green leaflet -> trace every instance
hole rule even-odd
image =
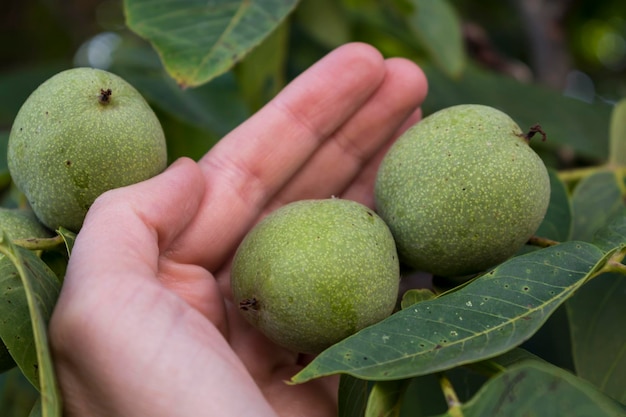
[[[168,73],[183,87],[191,87],[200,85],[227,71],[247,53],[273,31],[294,8],[298,0],[274,0],[260,1],[226,0],[205,1],[193,0],[165,0],[157,2],[146,0],[124,0],[124,6],[127,26],[132,30],[149,41],[158,52]]]
[[[603,266],[613,252],[606,254],[595,246],[584,242],[567,242],[513,258],[465,286],[434,299],[418,303],[393,315],[387,319],[361,331],[324,351],[304,369],[292,378],[292,383],[301,383],[314,378],[337,373],[345,373],[370,380],[393,380],[428,374],[496,356],[517,346],[534,334],[556,309]]]
[[[60,283],[56,276],[35,253],[12,244],[4,232],[0,238],[0,252],[4,255],[0,261],[0,280],[1,296],[4,302],[0,304],[0,317],[4,318],[0,324],[0,334],[22,372],[41,393],[41,409],[43,417],[61,417],[61,400],[56,381],[54,369],[48,345],[47,332],[47,325],[60,291]]]

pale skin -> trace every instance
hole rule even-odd
[[[276,98],[220,141],[198,163],[182,157],[160,175],[142,183],[107,192],[94,203],[77,238],[60,297],[50,324],[50,338],[66,416],[86,417],[272,416],[332,416],[337,414],[337,377],[321,378],[302,385],[289,385],[284,382],[301,369],[306,358],[274,345],[242,319],[230,296],[229,263],[242,237],[263,215],[293,200],[338,196],[373,206],[373,181],[381,158],[398,134],[419,120],[428,85],[423,73],[413,62],[398,58],[385,59],[369,45],[354,43],[337,48],[288,85]]]

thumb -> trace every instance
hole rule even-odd
[[[195,162],[186,158],[178,160],[162,173],[146,181],[109,191],[98,197],[88,212],[83,225],[77,236],[70,258],[60,298],[55,309],[55,316],[64,318],[59,323],[71,319],[81,322],[86,312],[93,311],[95,306],[99,306],[101,318],[107,316],[102,310],[117,310],[130,307],[134,303],[125,303],[125,299],[138,292],[143,294],[157,282],[160,255],[176,237],[193,219],[204,194],[204,177]]]
[[[167,248],[171,243],[188,225],[196,215],[205,190],[204,177],[198,165],[190,158],[180,158],[159,175],[139,183],[108,191],[97,198],[88,212],[79,236],[97,241],[102,245],[108,243],[118,247],[120,243],[125,241],[129,234],[134,234],[134,238],[145,240],[151,238],[157,242],[160,249]],[[121,239],[118,244],[115,243],[117,238]],[[147,237],[146,232],[152,235]]]

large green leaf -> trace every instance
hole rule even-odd
[[[429,417],[445,412],[447,405],[437,374],[430,374],[412,378],[403,399],[401,414],[402,417]],[[465,369],[461,367],[446,373],[447,375],[458,374],[455,385],[461,391],[465,391],[467,387],[465,378],[471,373]],[[472,376],[477,374],[472,372]]]
[[[397,0],[384,2],[373,0],[342,0],[347,19],[352,23],[353,40],[361,41],[372,44],[387,56],[401,56],[412,59],[428,60],[449,80],[460,76],[466,65],[466,56],[461,27],[461,20],[451,2],[444,0]]]
[[[503,416],[510,417],[552,417],[557,416],[580,417],[623,417],[626,411],[612,400],[596,390],[592,385],[576,377],[567,371],[542,361],[527,360],[516,365],[486,383],[472,400],[463,405],[456,413],[448,412],[440,417],[456,417],[460,415],[467,417]]]
[[[280,24],[296,5],[298,0],[215,0],[211,1],[189,0],[162,0],[158,2],[147,0],[124,0],[124,5],[127,25],[135,32],[150,41],[159,53],[166,69],[179,85],[186,87],[200,85],[227,71],[248,52],[257,45]]]
[[[425,114],[457,104],[472,103],[490,105],[506,112],[524,129],[536,123],[541,124],[548,136],[546,142],[537,141],[533,146],[552,149],[565,145],[579,155],[604,161],[608,156],[608,128],[612,106],[601,102],[591,104],[567,97],[557,92],[531,84],[524,84],[513,79],[468,65],[459,79],[451,79],[435,66],[424,64],[422,66],[429,80],[429,93],[423,107]]]
[[[363,417],[366,409],[369,390],[368,381],[362,380],[346,374],[340,376],[340,380],[338,394],[338,417]]]
[[[334,48],[351,41],[351,33],[350,22],[345,14],[340,1],[334,0],[303,0],[298,7],[295,13],[298,23],[302,30],[317,41],[328,48]]]
[[[193,89],[181,89],[172,78],[167,75],[159,61],[158,57],[152,48],[144,43],[137,45],[126,38],[115,52],[111,71],[117,73],[133,85],[150,103],[153,107],[166,113],[171,117],[220,137],[226,134],[243,121],[251,114],[247,108],[244,100],[239,92],[235,77],[229,72],[212,80],[211,82]],[[168,135],[168,142],[185,142],[190,140],[187,135],[176,136]],[[167,129],[166,122],[163,129]]]
[[[0,416],[5,417],[24,417],[26,411],[32,407],[39,395],[38,391],[34,388],[30,382],[26,379],[18,368],[15,368],[7,373],[0,374]]]
[[[400,415],[404,395],[412,379],[406,379],[404,380],[382,381],[375,382],[369,394],[365,417],[396,417]]]
[[[572,219],[571,212],[571,208],[568,194],[565,185],[558,177],[557,173],[553,170],[549,170],[551,192],[550,203],[544,219],[539,228],[535,234],[538,236],[551,239],[560,242],[568,240],[571,230],[571,223]]]
[[[508,368],[524,360],[540,358],[520,348],[517,348],[491,359],[452,369],[443,373],[451,383],[459,401],[464,402],[470,401],[483,386],[488,379],[504,371]],[[444,413],[448,406],[442,388],[440,374],[430,374],[413,378],[404,396],[401,413],[401,417],[430,417]]]
[[[39,387],[39,361],[30,310],[22,281],[18,269],[9,257],[0,255],[0,317],[0,335],[25,376],[32,382],[35,387]],[[58,295],[60,285],[55,275],[51,274],[45,264],[30,251],[21,250],[22,254],[23,269],[29,273],[36,299],[41,303],[41,318],[47,324]]]
[[[287,61],[287,40],[290,27],[284,22],[256,48],[249,53],[244,60],[235,67],[235,72],[238,81],[239,89],[248,103],[251,113],[255,112],[270,100],[285,86],[286,80],[285,70]]]
[[[577,240],[592,241],[595,233],[602,228],[621,212],[624,210],[625,205],[622,193],[622,187],[617,181],[624,181],[611,171],[600,171],[585,178],[578,183],[574,191],[571,199],[573,219],[571,238]]]
[[[205,130],[179,119],[170,113],[155,109],[155,112],[160,121],[167,139],[167,152],[169,162],[172,162],[182,156],[197,160],[204,156],[219,140],[221,136],[216,135],[215,132]],[[211,83],[206,85],[213,85]]]
[[[626,276],[610,273],[590,282],[570,299],[566,303],[571,335],[573,359],[578,375],[593,383],[606,394],[626,404],[626,334],[623,330],[623,322],[617,318],[626,317]],[[620,245],[626,245],[626,208],[622,209],[611,221],[594,235],[593,243],[607,252]]]
[[[24,373],[37,388],[38,386],[38,376],[37,371],[38,363],[35,349],[28,305],[18,271],[11,259],[0,253],[0,301],[0,335],[8,352],[13,358],[17,358]]]
[[[615,274],[606,274],[601,277],[590,282],[566,303],[571,331],[573,354],[577,375],[591,382],[608,395],[626,404],[626,335],[622,318],[626,317],[626,276]]]
[[[465,54],[464,43],[461,31],[461,22],[452,5],[446,0],[412,0],[415,9],[408,18],[409,25],[424,49],[427,50],[433,60],[448,76],[457,77],[461,74],[465,66]]]
[[[10,129],[14,119],[22,105],[31,93],[43,82],[55,74],[67,68],[70,63],[64,62],[40,62],[29,67],[17,68],[11,71],[5,71],[0,74],[0,107],[0,128]]]
[[[3,291],[0,315],[0,333],[2,338],[22,372],[41,393],[43,417],[61,417],[61,401],[47,340],[47,325],[60,291],[60,284],[55,275],[35,253],[12,244],[4,233],[0,239],[0,253],[4,254],[0,262],[0,283]]]
[[[615,214],[610,222],[604,227],[598,230],[593,237],[593,243],[600,248],[608,252],[614,248],[624,244],[626,244],[626,207],[624,207]]]
[[[240,92],[235,78],[232,72],[228,72],[199,87],[191,89],[181,89],[163,68],[153,48],[143,42],[138,45],[125,38],[114,54],[113,64],[110,70],[120,75],[138,89],[151,105],[158,117],[166,135],[170,161],[182,156],[199,159],[221,138],[245,120],[251,114]]]
[[[364,379],[381,380],[401,379],[435,372],[493,357],[516,347],[535,333],[555,310],[581,286],[604,266],[612,251],[606,254],[592,244],[570,241],[511,259],[459,289],[444,294],[435,299],[421,302],[394,314],[381,322],[365,329],[329,348],[318,356],[306,367],[291,379],[295,384],[315,378],[336,373],[347,373]]]

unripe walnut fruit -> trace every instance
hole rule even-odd
[[[425,118],[406,131],[389,150],[382,162],[376,178],[375,197],[377,211],[389,226],[395,238],[401,260],[416,269],[447,277],[463,276],[479,272],[500,263],[515,254],[537,230],[545,215],[550,200],[550,184],[548,172],[542,160],[529,145],[528,137],[508,115],[490,106],[467,104],[443,109]]]

